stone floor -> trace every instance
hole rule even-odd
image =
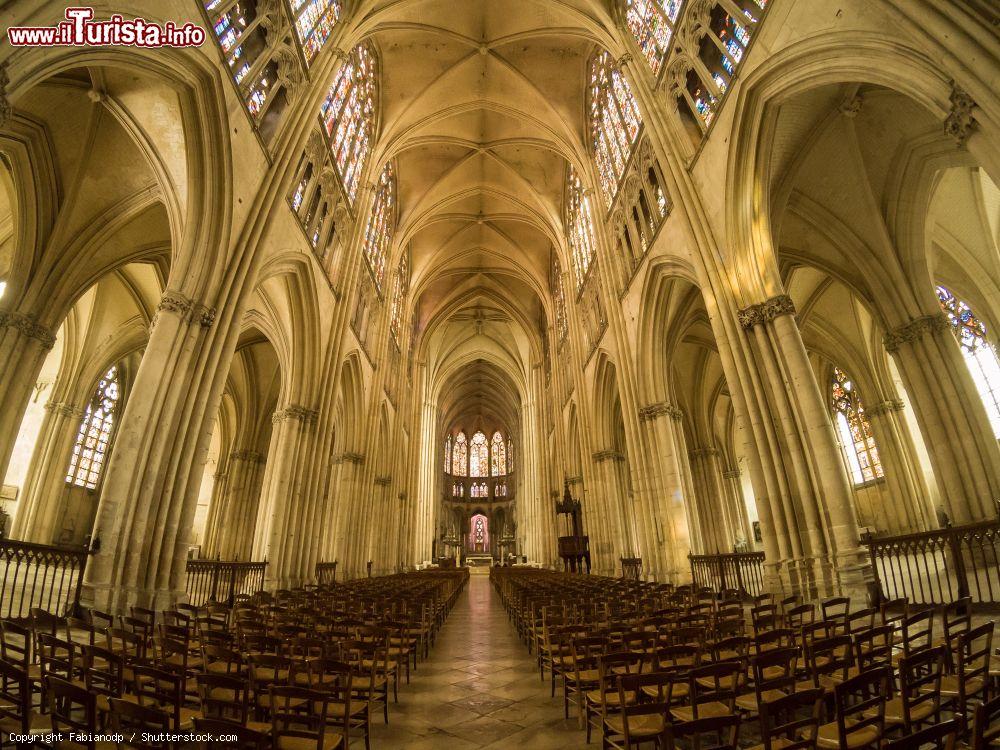
[[[389,725],[382,724],[380,716],[373,720],[372,750],[404,748],[411,750],[467,750],[473,748],[520,748],[524,750],[572,750],[586,747],[584,730],[578,728],[576,717],[564,721],[561,692],[551,699],[549,681],[541,682],[534,657],[518,639],[499,598],[485,575],[473,575],[442,629],[428,660],[420,662],[409,686],[401,686],[398,704],[390,704]],[[595,736],[591,747],[600,747],[600,738]]]

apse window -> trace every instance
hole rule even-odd
[[[870,424],[852,379],[840,368],[834,367],[831,385],[831,397],[835,420],[849,470],[855,485],[862,485],[884,477],[883,471],[878,451]]]

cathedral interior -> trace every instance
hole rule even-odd
[[[886,623],[931,604],[947,632],[951,608],[1000,605],[1000,11],[992,0],[179,0],[102,4],[93,16],[200,31],[201,43],[15,43],[14,31],[74,24],[63,3],[12,0],[0,9],[0,299],[0,671],[19,668],[7,648],[31,638],[19,727],[54,726],[73,681],[55,676],[44,634],[124,648],[128,670],[167,665],[177,638],[185,642],[182,677],[194,683],[226,647],[250,664],[239,747],[300,748],[280,730],[282,690],[315,686],[305,665],[291,686],[256,682],[262,654],[295,662],[311,636],[323,658],[373,669],[363,690],[332,678],[348,703],[317,748],[366,742],[378,747],[585,747],[592,731],[617,748],[686,731],[672,702],[650,733],[627,729],[625,678],[613,674],[615,705],[608,707],[603,660],[591,682],[565,665],[590,663],[556,632],[589,622],[600,639],[620,620],[667,638],[684,623],[727,634],[733,608],[742,639],[763,633],[761,608],[773,606],[790,629],[799,607],[813,607],[832,637],[857,637],[849,612],[873,611]],[[170,716],[173,727],[218,731],[199,681]],[[975,732],[965,689],[944,714],[967,739]],[[120,703],[127,684],[97,708],[115,727],[140,720]],[[733,748],[763,741],[767,723],[733,709],[744,720]],[[274,654],[255,651],[254,638],[284,638]],[[78,677],[92,690],[93,653]],[[842,626],[827,609],[849,599]],[[744,659],[747,692],[761,691]]]

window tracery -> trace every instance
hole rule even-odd
[[[619,188],[625,171],[638,138],[642,123],[641,115],[630,85],[612,59],[610,53],[604,51],[594,56],[590,65],[589,98],[589,126],[594,156],[606,205],[610,207]]]
[[[491,476],[502,476],[507,474],[506,449],[504,439],[500,431],[495,431],[492,437],[490,449],[491,471]]]
[[[374,54],[368,43],[362,43],[354,48],[341,67],[321,107],[321,119],[332,151],[337,172],[351,203],[355,201],[360,177],[368,157],[374,132],[376,108],[377,74]]]
[[[390,335],[398,350],[401,343],[400,339],[403,309],[408,291],[409,279],[408,254],[404,252],[397,270],[396,280],[390,306]]]
[[[396,183],[391,162],[387,162],[380,175],[371,212],[365,234],[363,253],[374,278],[376,287],[380,294],[384,285],[385,267],[395,230],[396,216]]]
[[[290,0],[290,6],[295,19],[294,23],[301,48],[307,63],[310,64],[329,38],[342,13],[342,0]]]
[[[464,431],[460,431],[457,435],[454,442],[452,452],[452,474],[456,476],[467,476],[468,443]]]
[[[962,352],[965,361],[988,415],[996,437],[1000,440],[1000,365],[994,345],[988,340],[986,326],[974,313],[968,304],[954,295],[946,287],[938,285],[936,289],[939,302],[951,325]]]
[[[555,313],[555,328],[557,344],[560,348],[568,336],[568,323],[565,294],[563,287],[561,266],[557,254],[553,248],[552,253],[552,262],[550,272],[550,288],[553,298]]]
[[[72,451],[66,477],[66,483],[91,490],[96,489],[107,457],[114,429],[118,403],[121,393],[118,366],[112,366],[100,380],[92,397],[85,410]]]
[[[476,478],[489,476],[489,466],[488,447],[486,435],[481,431],[477,431],[473,436],[469,445],[469,476]]]
[[[590,195],[585,189],[581,180],[574,167],[570,164],[567,175],[566,210],[566,226],[577,289],[581,288],[586,279],[595,255],[595,238],[593,212]]]
[[[884,474],[871,426],[854,383],[846,373],[838,367],[834,367],[831,384],[831,401],[838,429],[852,475],[853,482],[858,485],[882,478]]]
[[[625,0],[625,16],[626,24],[633,36],[647,63],[654,74],[658,73],[669,50],[671,41],[683,4],[683,0]]]
[[[446,437],[444,449],[444,470],[447,474],[452,472],[452,439],[450,435]]]

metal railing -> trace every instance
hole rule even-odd
[[[189,604],[201,606],[211,601],[223,602],[231,605],[238,594],[253,595],[263,590],[267,562],[231,562],[207,560],[188,560],[186,571],[186,589]]]
[[[2,571],[0,582],[0,617],[16,619],[29,618],[30,608],[39,608],[65,616],[79,607],[82,582],[89,552],[82,548],[68,548],[3,539],[0,542],[0,564]]]
[[[698,586],[706,586],[718,591],[729,589],[735,589],[745,596],[756,596],[764,592],[764,576],[763,565],[765,557],[763,552],[747,552],[745,553],[725,553],[709,555],[689,555],[693,582]]]
[[[968,595],[975,603],[1000,604],[1000,521],[988,521],[955,527],[889,537],[867,537],[861,541],[868,549],[880,596],[890,599],[906,597],[913,603],[946,604]]]
[[[317,562],[315,568],[315,577],[319,585],[329,585],[336,582],[336,577],[337,561],[331,562]]]

